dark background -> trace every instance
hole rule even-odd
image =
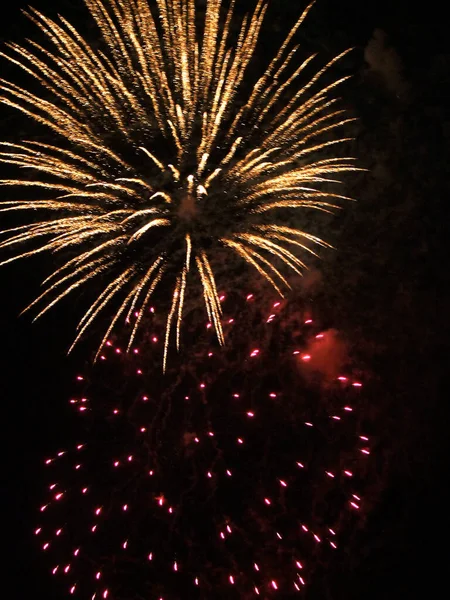
[[[377,401],[381,416],[379,425],[387,441],[388,476],[381,501],[369,520],[353,568],[344,572],[337,597],[331,589],[329,598],[431,598],[445,580],[448,533],[446,405],[448,401],[443,388],[447,359],[446,277],[449,265],[445,245],[447,235],[448,167],[447,143],[450,133],[448,82],[450,59],[445,15],[430,2],[417,7],[405,0],[380,1],[318,0],[299,38],[308,49],[319,50],[325,59],[352,45],[355,51],[336,71],[354,76],[343,93],[345,102],[358,118],[353,153],[369,172],[352,178],[348,190],[359,202],[346,206],[321,234],[337,248],[315,265],[304,289],[348,336],[361,362],[369,367],[381,392]],[[83,351],[68,359],[63,355],[71,340],[76,314],[71,301],[33,326],[29,316],[18,318],[19,311],[33,298],[49,266],[45,258],[5,268],[1,272],[0,317],[3,350],[1,363],[3,540],[2,585],[10,600],[20,600],[31,597],[59,598],[31,536],[41,491],[41,463],[48,452],[62,446],[72,424],[68,403],[76,370],[83,362]],[[287,31],[305,2],[272,0],[260,56],[271,55],[281,32]],[[19,13],[22,0],[1,12],[0,42],[32,35],[34,30]],[[37,0],[32,4],[45,12],[67,14],[82,30],[85,14],[77,0]],[[25,120],[1,108],[1,136],[26,135]],[[10,77],[11,69],[1,61],[0,76]],[[253,5],[247,0],[236,3],[240,6]]]

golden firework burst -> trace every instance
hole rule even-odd
[[[347,140],[334,132],[352,120],[335,106],[334,89],[347,78],[323,84],[323,76],[343,54],[309,77],[305,75],[314,56],[309,56],[296,66],[294,60],[298,47],[292,42],[313,3],[307,7],[264,72],[247,93],[250,65],[254,56],[268,4],[259,0],[252,14],[234,28],[234,0],[224,7],[222,0],[208,0],[202,24],[193,0],[155,0],[151,7],[146,0],[84,0],[101,33],[103,46],[94,48],[61,16],[57,22],[32,9],[27,13],[51,44],[51,51],[32,40],[25,46],[11,43],[2,55],[36,80],[45,90],[40,96],[10,81],[1,80],[0,101],[34,119],[52,132],[55,143],[28,141],[1,144],[0,160],[31,172],[22,178],[1,180],[2,185],[34,190],[32,199],[1,202],[0,211],[47,212],[47,219],[4,230],[0,248],[20,248],[2,264],[46,251],[67,256],[45,282],[44,292],[25,310],[41,304],[36,319],[73,291],[93,280],[101,283],[98,296],[82,317],[73,347],[93,321],[113,305],[112,318],[100,345],[99,353],[119,319],[138,314],[128,342],[131,346],[153,292],[162,279],[173,277],[171,304],[168,312],[163,365],[173,329],[178,347],[188,280],[196,276],[201,282],[206,309],[220,343],[224,343],[220,303],[212,262],[216,249],[227,249],[253,267],[281,294],[288,282],[281,269],[283,265],[300,274],[305,266],[295,250],[313,252],[310,245],[326,243],[280,219],[298,209],[331,210],[342,197],[323,188],[344,172],[356,170],[352,158],[329,157],[322,152]],[[300,75],[307,81],[299,85]]]

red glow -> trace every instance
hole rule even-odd
[[[238,410],[235,411],[232,409],[237,408],[237,402],[234,407],[230,407],[233,411],[233,416],[237,419],[240,424],[240,427],[234,429],[234,432],[230,427],[230,431],[225,431],[227,438],[227,443],[235,447],[231,450],[236,457],[243,454],[246,455],[248,443],[253,442],[252,434],[253,435],[255,431],[255,426],[257,429],[261,420],[263,426],[265,422],[264,420],[267,416],[263,411],[273,409],[271,410],[279,409],[280,411],[284,409],[284,402],[271,403],[265,395],[264,397],[264,387],[262,397],[259,398],[260,404],[256,404],[257,397],[253,398],[253,391],[247,397],[247,387],[244,388],[243,389],[242,395],[238,393],[231,393],[232,399],[242,399],[246,403],[241,407],[240,405]],[[274,542],[273,533],[275,532],[278,539],[282,540],[283,539],[282,535],[272,528],[276,521],[279,508],[285,509],[283,502],[284,498],[277,497],[275,492],[274,492],[273,485],[277,480],[281,487],[285,488],[290,487],[290,492],[295,493],[297,484],[300,484],[300,476],[299,474],[297,480],[292,472],[295,468],[292,461],[290,468],[286,468],[286,466],[283,462],[283,468],[271,473],[269,471],[265,476],[269,482],[267,485],[265,490],[258,489],[259,501],[262,496],[265,504],[270,507],[273,502],[275,508],[270,511],[263,511],[261,506],[259,503],[259,514],[258,518],[265,522],[268,526],[267,530],[269,534],[268,536],[270,541],[269,543],[275,546]],[[273,587],[273,590],[284,589],[286,582],[292,593],[292,582],[297,591],[300,591],[300,585],[292,581],[293,577],[300,577],[296,575],[294,570],[290,580],[285,581],[285,576],[273,570],[267,570],[261,568],[264,574],[254,575],[254,581],[248,583],[255,585],[261,586],[262,591],[262,596],[267,595],[267,594],[276,597],[274,593],[269,590]],[[200,378],[195,380],[198,382],[191,385],[189,391],[187,388],[184,393],[190,391],[193,396],[192,403],[201,402],[201,399],[211,400],[208,395],[210,392],[210,388],[215,390],[212,384],[213,380],[210,376],[211,370],[209,373],[205,370],[207,368],[211,369],[211,365],[217,361],[206,361],[206,365],[205,365],[206,353],[208,357],[213,356],[213,352],[202,352],[202,357],[201,357],[206,368],[204,370],[199,370],[198,373],[201,373]],[[207,435],[210,437],[214,437],[214,432],[205,430],[205,424],[208,428],[208,422],[206,419],[201,426],[195,427],[199,424],[197,423],[191,428],[189,427],[186,431],[182,443],[187,446],[191,444],[194,439],[197,444],[203,439],[202,449],[193,449],[189,448],[189,452],[193,452],[194,456],[198,456],[197,450],[204,450],[207,456],[211,449],[216,449],[216,445],[215,440],[208,444],[206,440],[201,437]],[[348,470],[342,470],[342,467],[334,473],[323,469],[324,465],[330,468],[336,468],[336,465],[342,464],[353,464],[352,459],[345,454],[344,459],[340,456],[336,456],[335,464],[331,464],[330,462],[326,462],[322,465],[318,464],[318,468],[314,470],[314,473],[311,472],[312,477],[318,477],[318,485],[323,486],[327,489],[326,479],[322,476],[325,474],[330,478],[337,478],[337,480],[341,480],[343,473],[348,477],[352,477],[353,473]],[[217,539],[217,531],[219,530],[219,537],[223,540],[228,540],[227,531],[229,535],[233,532],[233,536],[239,538],[239,528],[235,529],[235,525],[233,525],[233,530],[229,523],[234,522],[232,516],[226,515],[221,515],[221,517],[217,517],[221,520],[223,531],[217,529],[214,538],[214,544],[221,548],[221,551],[229,553],[234,553],[234,542],[237,540],[231,540],[223,544]],[[172,507],[168,507],[168,502],[161,493],[162,489],[171,496],[171,501],[173,500],[172,495],[172,491],[170,485],[166,487],[164,481],[167,476],[163,471],[158,469],[155,478],[151,481],[159,480],[155,483],[159,484],[153,488],[155,492],[161,494],[158,498],[150,492],[149,500],[151,504],[152,497],[156,499],[160,507],[166,504],[163,511],[165,515],[166,509],[171,515],[173,511]],[[317,515],[308,515],[306,510],[300,518],[307,518],[311,524],[313,528],[320,531],[323,538],[309,530],[306,525],[301,525],[303,532],[310,532],[312,537],[318,542],[324,541],[329,542],[334,549],[338,546],[329,540],[329,534],[326,533],[326,528],[322,530],[321,525],[327,522],[325,517],[322,521],[320,514],[317,520]],[[346,430],[345,428],[348,424],[351,428],[353,421],[351,418],[340,417],[337,415],[328,414],[328,412],[324,412],[325,422],[324,427],[334,430],[335,429],[339,429],[339,434],[346,435]],[[224,465],[222,462],[222,471],[219,467],[216,471],[216,464],[214,460],[211,461],[207,459],[206,465],[204,464],[203,469],[199,471],[205,473],[208,478],[218,480],[223,477],[224,471]],[[303,565],[294,558],[293,554],[295,550],[288,547],[291,542],[291,538],[289,534],[289,528],[285,528],[283,523],[283,536],[285,531],[288,538],[283,544],[275,544],[280,548],[280,552],[283,551],[283,557],[285,556],[284,552],[290,552],[290,560],[294,562],[297,569],[303,569]],[[358,436],[358,431],[353,431],[352,437],[353,443],[353,453],[356,454],[360,462],[362,459],[359,453],[369,454],[369,449],[360,447],[364,444],[359,443],[357,438],[368,442],[368,438],[364,436]],[[244,360],[250,351],[250,357],[256,357],[260,352],[264,361],[266,357],[265,346],[261,345],[261,350],[253,347],[258,343],[258,337],[257,336],[255,340],[255,337],[251,346],[245,346],[243,352]],[[239,565],[236,565],[231,561],[228,568],[233,568],[233,571],[236,572],[236,579],[233,575],[229,575],[228,578],[230,584],[240,584],[244,576],[240,570]],[[64,503],[61,503],[64,507],[72,497],[66,488],[63,483],[60,484],[54,484],[49,488],[52,490],[57,486],[59,490],[55,490],[54,494],[62,488],[65,492],[61,492],[55,496],[56,501],[62,497],[64,493],[68,496]],[[252,426],[252,431],[245,437],[241,438],[236,436],[236,433],[245,436],[245,423],[243,427],[242,424],[243,416],[248,416],[246,417],[254,419],[256,410],[258,410],[258,419],[253,421],[252,424],[246,423],[247,427]],[[304,422],[304,425],[311,427],[315,427],[317,431],[321,431],[323,422],[320,417],[315,417],[313,412],[309,413],[305,413],[306,418],[315,418],[315,424],[308,422]],[[306,339],[304,342],[299,343],[300,350],[296,350],[293,354],[300,354],[303,361],[309,361],[312,357],[316,360],[316,355],[313,351],[313,355],[307,354],[303,354],[302,350],[304,351],[308,342]],[[129,540],[123,541],[123,537],[121,541],[120,538],[115,544],[115,550],[113,550],[116,556],[124,557],[120,560],[124,561],[129,554],[128,552],[126,556],[124,553],[117,552],[118,547],[122,546],[123,549],[127,549],[128,541]],[[145,474],[145,464],[140,465],[140,453],[136,451],[134,460],[132,455],[129,456],[120,454],[122,456],[121,460],[128,460],[128,462],[134,461],[136,468],[142,466],[144,469],[144,476]],[[339,412],[340,411],[352,412],[354,410],[349,406],[344,406],[344,402],[352,401],[344,399],[344,401],[339,402],[337,406],[328,411],[330,412],[335,411]],[[222,436],[224,431],[222,427],[211,418],[211,421],[214,425],[209,424],[209,427],[217,426],[216,436],[218,437],[218,444],[220,445],[222,441]],[[353,495],[354,501],[351,499],[350,494],[346,493],[347,498],[346,501],[344,495],[344,507],[347,501],[351,507],[358,509],[361,507],[355,501],[360,499],[355,495]],[[83,478],[87,473],[89,465],[89,457],[83,454]],[[271,399],[275,399],[279,396],[284,401],[284,394],[282,388],[278,393],[272,392],[271,393],[265,392]],[[176,572],[182,569],[174,559],[173,553],[171,558],[168,558],[168,563],[172,563],[172,569]],[[351,393],[351,390],[347,389],[344,385],[338,385],[335,380],[334,384],[338,389],[338,393]],[[99,499],[96,501],[105,501],[100,499],[101,495],[97,496],[97,494],[102,490],[98,490],[96,484],[90,492],[90,496],[94,495]],[[130,559],[134,560],[136,557],[133,556],[135,543],[134,545],[133,540],[130,533],[130,552],[131,554]],[[99,570],[96,574],[95,570],[90,574],[91,582],[91,586],[93,583],[93,574],[97,580],[100,579],[101,573]],[[108,463],[107,461],[112,459],[106,455],[105,461],[107,466],[113,464],[116,468],[122,463],[117,460],[113,463]],[[336,428],[328,422],[330,418],[337,421],[342,421],[342,425],[336,426]],[[300,530],[294,528],[299,526],[299,522],[296,517],[292,528],[296,533],[298,537]],[[245,442],[246,448],[241,451],[232,443],[236,440],[236,444],[244,444],[244,438]],[[264,498],[264,492],[274,493],[275,501],[268,498]],[[190,581],[192,586],[193,581],[197,587],[199,584],[199,577],[192,578],[193,573],[191,573],[191,577]],[[133,505],[133,513],[129,516],[134,516],[135,511],[138,512],[137,519],[141,518],[139,517],[140,507]],[[128,471],[124,462],[124,469],[113,474],[118,476],[122,473],[126,475]],[[102,528],[99,531],[100,537],[103,533],[104,528],[103,525],[103,515],[102,520],[96,519],[97,524],[102,524]],[[204,466],[209,464],[210,467],[215,469],[214,475],[211,471],[204,472]],[[195,385],[199,386],[202,390],[208,387],[203,394],[199,395],[197,386],[197,394],[195,391]],[[239,476],[242,476],[240,465],[238,467],[236,462],[237,470],[235,473],[239,482]],[[127,417],[127,411],[123,411],[115,408],[112,413],[117,414],[122,413]],[[149,431],[146,427],[138,425],[138,430],[142,433]],[[277,316],[278,316],[278,312],[269,315],[267,322],[269,322]],[[315,555],[319,550],[320,546],[317,546],[313,551],[313,556],[312,561],[316,561]],[[277,584],[276,580],[271,580],[270,576],[282,576],[282,578]],[[296,461],[297,468],[305,469],[306,465],[300,462]],[[87,547],[83,547],[83,555],[90,553],[90,548],[88,544]],[[311,541],[309,534],[306,539],[307,546],[315,546]],[[159,509],[156,507],[156,503],[153,503],[149,510],[158,512]],[[246,364],[250,365],[259,364],[260,361],[245,361]],[[337,378],[340,382],[346,382],[348,381],[347,377],[342,376]],[[333,486],[333,491],[340,481],[336,482],[329,482],[329,487]],[[90,401],[95,399],[90,397],[89,402],[89,411],[91,414],[91,406],[95,406],[93,402]],[[110,595],[114,598],[116,593],[115,589],[112,587],[109,592]],[[154,403],[157,410],[158,402],[157,395],[155,395],[155,400],[152,399],[152,404]],[[321,333],[315,336],[315,339],[321,339],[325,337],[325,334]],[[140,397],[138,394],[137,398],[138,400],[142,399],[144,402],[150,399],[146,396]],[[96,508],[89,501],[88,506],[88,512]],[[303,432],[307,444],[308,441],[308,434],[311,439],[311,436],[315,433],[307,434]],[[312,343],[314,343],[314,330],[306,330],[305,327],[303,331],[310,331],[312,334]],[[349,519],[354,513],[349,511],[347,507],[347,514],[346,518]],[[292,346],[287,346],[287,357],[289,360],[289,356]],[[95,515],[99,516],[101,512],[101,507],[95,510]],[[79,563],[74,561],[74,567],[73,571],[77,571]],[[254,570],[260,572],[260,567],[254,562]],[[137,437],[140,441],[144,440],[145,442],[150,441],[142,436]],[[254,587],[255,594],[260,595],[259,587]],[[137,372],[138,374],[142,374],[142,370],[131,369],[131,372]],[[229,477],[233,476],[232,475],[231,471],[227,469],[225,474]],[[128,501],[132,501],[132,497],[128,496],[123,497],[122,501],[128,499]],[[351,384],[357,388],[363,385],[356,382]],[[110,583],[107,576],[107,573],[104,572],[102,578],[106,578],[108,584]],[[107,597],[108,593],[108,589],[103,592],[103,598]],[[215,486],[208,485],[207,488],[215,491]],[[128,505],[124,505],[122,508],[124,512],[128,510]],[[304,322],[306,324],[313,323],[312,318]],[[203,336],[208,337],[203,328],[203,322],[201,325],[203,332]],[[80,588],[81,582],[77,582],[78,588],[78,594],[80,594]],[[98,591],[93,597],[102,595],[102,591]],[[303,424],[300,416],[300,422],[296,421],[296,426]],[[151,561],[153,557],[152,552],[148,556],[148,560]],[[298,367],[298,361],[291,361],[291,367],[296,363]],[[152,470],[147,472],[150,476],[154,475],[154,471]],[[205,575],[200,569],[198,575],[203,577]],[[114,504],[116,511],[121,506],[121,502],[120,505]],[[328,529],[331,535],[336,535],[332,529]],[[306,561],[306,557],[301,553],[299,553],[302,559]],[[163,514],[160,518],[168,523],[169,520],[165,519]],[[316,344],[317,348],[323,348],[323,344]],[[108,412],[108,406],[105,412],[111,414],[110,404]],[[341,483],[347,485],[354,482],[347,482],[346,480]],[[275,509],[275,520],[272,520],[272,514]],[[63,530],[59,529],[56,533],[57,537]],[[309,482],[302,481],[302,485],[309,485]],[[36,535],[41,532],[40,528],[34,532]],[[286,480],[279,479],[280,475],[285,476]],[[55,459],[48,459],[46,464],[50,463]],[[93,533],[95,531],[98,525],[95,525],[92,529]],[[308,468],[307,473],[309,473],[311,466],[308,462]],[[262,557],[255,554],[254,558],[260,559]],[[291,561],[290,563],[290,569],[295,568]],[[177,515],[181,508],[177,504]],[[208,384],[204,383],[198,383],[202,381],[203,377],[205,382],[208,381]],[[359,484],[359,471],[355,471],[358,475],[357,479]],[[254,294],[250,294],[247,299],[251,299]],[[280,302],[273,305],[275,307],[280,306]],[[285,327],[285,322],[281,319],[281,324]],[[147,422],[145,418],[141,418],[141,422]],[[60,452],[57,456],[62,456],[65,452]],[[212,323],[207,324],[208,330],[212,325]],[[197,431],[201,438],[195,437]],[[203,479],[202,487],[205,488],[204,477]],[[186,401],[190,399],[190,396],[185,396]],[[72,401],[78,404],[80,399]],[[273,464],[267,461],[271,469]],[[113,479],[113,484],[116,485],[116,478]],[[87,491],[87,487],[83,489],[83,494]],[[141,560],[145,560],[145,553],[141,558]],[[167,570],[168,565],[166,557],[166,564],[165,569]],[[244,407],[253,408],[253,410],[245,410],[247,409]],[[81,445],[76,447],[80,450],[83,446]],[[88,532],[89,530],[90,524],[88,522],[87,526]],[[64,533],[66,538],[66,527],[64,527]],[[183,570],[185,570],[187,565],[183,564]],[[100,562],[97,563],[97,568],[100,568]],[[224,296],[220,296],[220,300],[224,300]],[[260,563],[266,567],[265,561]],[[134,467],[133,468],[133,475],[136,475]],[[234,381],[239,385],[239,379]],[[87,399],[81,399],[81,402],[85,402]],[[185,409],[190,407],[186,407],[182,401],[183,406]],[[92,451],[93,447],[89,447],[88,450]],[[143,469],[138,469],[138,478],[140,471]],[[141,405],[142,414],[144,414],[143,408]],[[63,467],[65,462],[66,461],[61,461]],[[202,578],[202,587],[203,589],[204,582]],[[247,366],[248,370],[250,373],[250,366]],[[109,514],[109,509],[104,512]],[[249,313],[251,307],[247,307]],[[137,348],[133,351],[137,354]],[[235,464],[231,460],[229,456],[231,464]],[[83,502],[79,504],[83,508]],[[309,567],[309,565],[305,563],[305,567]],[[300,578],[303,585],[304,585],[304,581]],[[82,466],[80,465],[74,468],[79,468]],[[336,377],[335,372],[332,378]],[[152,341],[156,341],[155,336]],[[183,396],[178,394],[183,400]],[[131,423],[135,426],[135,421]],[[306,474],[302,474],[303,479]],[[254,500],[258,501],[258,496]],[[54,570],[55,572],[58,568],[57,566]],[[310,572],[306,568],[306,573]],[[75,585],[71,588],[75,590]],[[257,435],[256,437],[257,441],[259,439]],[[230,482],[231,487],[233,483],[234,482]],[[84,501],[90,499],[81,499]],[[118,348],[115,352],[120,351]],[[229,322],[233,322],[232,318]],[[328,332],[326,335],[328,340]],[[305,370],[309,370],[307,366]],[[150,393],[152,390],[148,388]],[[112,476],[110,472],[108,476]],[[290,483],[286,483],[288,479]],[[151,483],[147,481],[147,485]],[[280,503],[282,507],[278,507]],[[310,517],[314,516],[314,520]],[[45,546],[49,546],[48,542]],[[56,548],[58,544],[54,544]],[[264,322],[264,317],[261,321]],[[314,435],[312,440],[315,440]],[[157,460],[156,455],[154,460]],[[171,523],[174,523],[171,518]],[[218,355],[219,351],[215,353]],[[130,449],[127,451],[131,451],[131,445]],[[41,509],[44,510],[46,506]],[[317,331],[315,324],[315,330]],[[230,394],[229,390],[227,394]],[[292,460],[295,457],[291,457]],[[123,518],[129,518],[127,516]],[[280,526],[279,522],[277,526]],[[225,572],[225,578],[227,577]],[[136,510],[138,507],[139,511]],[[243,475],[245,476],[245,471]],[[140,476],[142,477],[142,472]],[[224,583],[222,579],[222,584]],[[265,387],[266,391],[267,387]],[[104,581],[105,585],[106,581]],[[72,467],[73,469],[73,462]],[[157,559],[158,561],[158,554]],[[230,489],[231,494],[231,488]]]

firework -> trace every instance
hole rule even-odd
[[[50,560],[50,571],[73,597],[124,600],[134,598],[199,599],[303,598],[321,575],[320,565],[329,565],[348,541],[373,499],[365,499],[369,479],[372,442],[368,434],[367,411],[362,393],[362,382],[345,369],[327,388],[305,385],[304,370],[315,357],[308,349],[326,342],[327,334],[296,305],[267,304],[262,312],[255,309],[252,295],[239,303],[233,319],[226,307],[230,351],[219,348],[210,327],[202,325],[195,355],[183,369],[174,366],[168,370],[165,386],[146,369],[152,345],[158,343],[158,326],[151,323],[150,349],[137,348],[128,359],[117,341],[109,340],[99,365],[90,373],[77,376],[78,393],[70,400],[86,426],[82,439],[45,460],[49,479],[35,532],[40,545]],[[278,343],[279,359],[275,362],[269,352]],[[252,322],[251,336],[241,334],[247,323]],[[126,380],[126,393],[121,389]]]
[[[0,160],[26,171],[21,177],[1,180],[2,186],[18,186],[31,194],[28,200],[2,202],[0,211],[26,211],[43,219],[4,230],[0,248],[14,252],[2,264],[48,251],[63,258],[44,283],[44,291],[28,308],[39,306],[36,319],[73,291],[93,281],[99,294],[82,316],[74,344],[104,311],[113,315],[99,348],[99,354],[117,322],[139,312],[128,343],[130,348],[156,286],[164,286],[169,296],[164,347],[166,354],[172,330],[179,348],[186,290],[196,287],[189,281],[200,281],[206,309],[220,343],[224,340],[214,264],[232,254],[256,269],[281,295],[288,284],[285,269],[301,274],[305,265],[298,252],[314,253],[313,246],[327,243],[293,225],[297,209],[332,210],[344,196],[329,190],[343,172],[355,170],[353,160],[328,154],[346,140],[335,132],[351,120],[336,105],[335,90],[346,78],[330,82],[324,76],[340,56],[309,76],[313,55],[297,62],[294,38],[311,5],[304,11],[262,76],[249,87],[250,73],[267,5],[259,0],[253,12],[235,25],[234,0],[225,8],[220,0],[207,0],[204,22],[199,22],[194,0],[156,0],[150,7],[145,0],[84,0],[101,33],[101,45],[94,48],[62,16],[55,22],[32,8],[27,13],[45,35],[48,48],[30,40],[27,46],[10,43],[4,56],[42,86],[41,95],[2,79],[0,101],[33,119],[51,132],[51,143],[31,141],[3,142]]]

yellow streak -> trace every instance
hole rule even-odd
[[[76,253],[45,280],[46,289],[28,308],[47,301],[38,317],[70,292],[101,273],[109,278],[102,292],[81,318],[73,346],[114,297],[122,298],[98,351],[124,311],[139,310],[127,347],[133,343],[149,299],[170,265],[166,251],[152,249],[152,229],[171,226],[167,244],[186,244],[185,259],[179,267],[168,316],[163,360],[165,369],[171,329],[176,313],[176,344],[179,348],[188,273],[193,255],[199,273],[205,306],[220,343],[224,343],[220,305],[213,270],[195,228],[204,206],[218,207],[217,222],[221,221],[221,197],[224,211],[237,215],[219,241],[260,273],[279,293],[288,283],[277,262],[299,274],[305,266],[293,251],[314,253],[310,245],[329,246],[319,238],[276,222],[279,212],[308,208],[331,213],[346,197],[328,190],[330,184],[338,183],[340,174],[359,170],[350,158],[322,158],[349,139],[336,132],[353,121],[335,107],[337,89],[348,77],[322,85],[324,76],[347,51],[334,58],[297,88],[298,78],[311,68],[314,54],[294,65],[299,46],[292,41],[314,3],[307,6],[247,98],[235,103],[254,56],[267,8],[266,0],[258,0],[252,13],[244,17],[238,28],[232,27],[235,0],[223,11],[223,0],[207,0],[203,26],[198,28],[195,0],[155,0],[155,16],[146,0],[84,0],[103,37],[103,52],[93,47],[63,18],[53,20],[30,8],[28,15],[50,42],[49,49],[30,40],[25,46],[10,43],[1,55],[46,91],[42,98],[12,82],[0,80],[0,102],[18,110],[52,132],[56,140],[54,145],[31,141],[0,142],[0,162],[25,171],[26,177],[0,180],[4,187],[18,186],[41,198],[0,202],[0,212],[23,211],[46,211],[45,220],[4,230],[0,247],[16,253],[0,265],[46,251],[54,253],[74,248]],[[143,257],[151,265],[123,264],[129,245],[149,233]],[[195,216],[184,223],[180,217],[185,200],[199,201]],[[172,152],[172,164],[165,164],[167,152]],[[35,244],[31,250],[22,250],[22,244]],[[164,139],[162,147],[154,145],[160,138]]]

